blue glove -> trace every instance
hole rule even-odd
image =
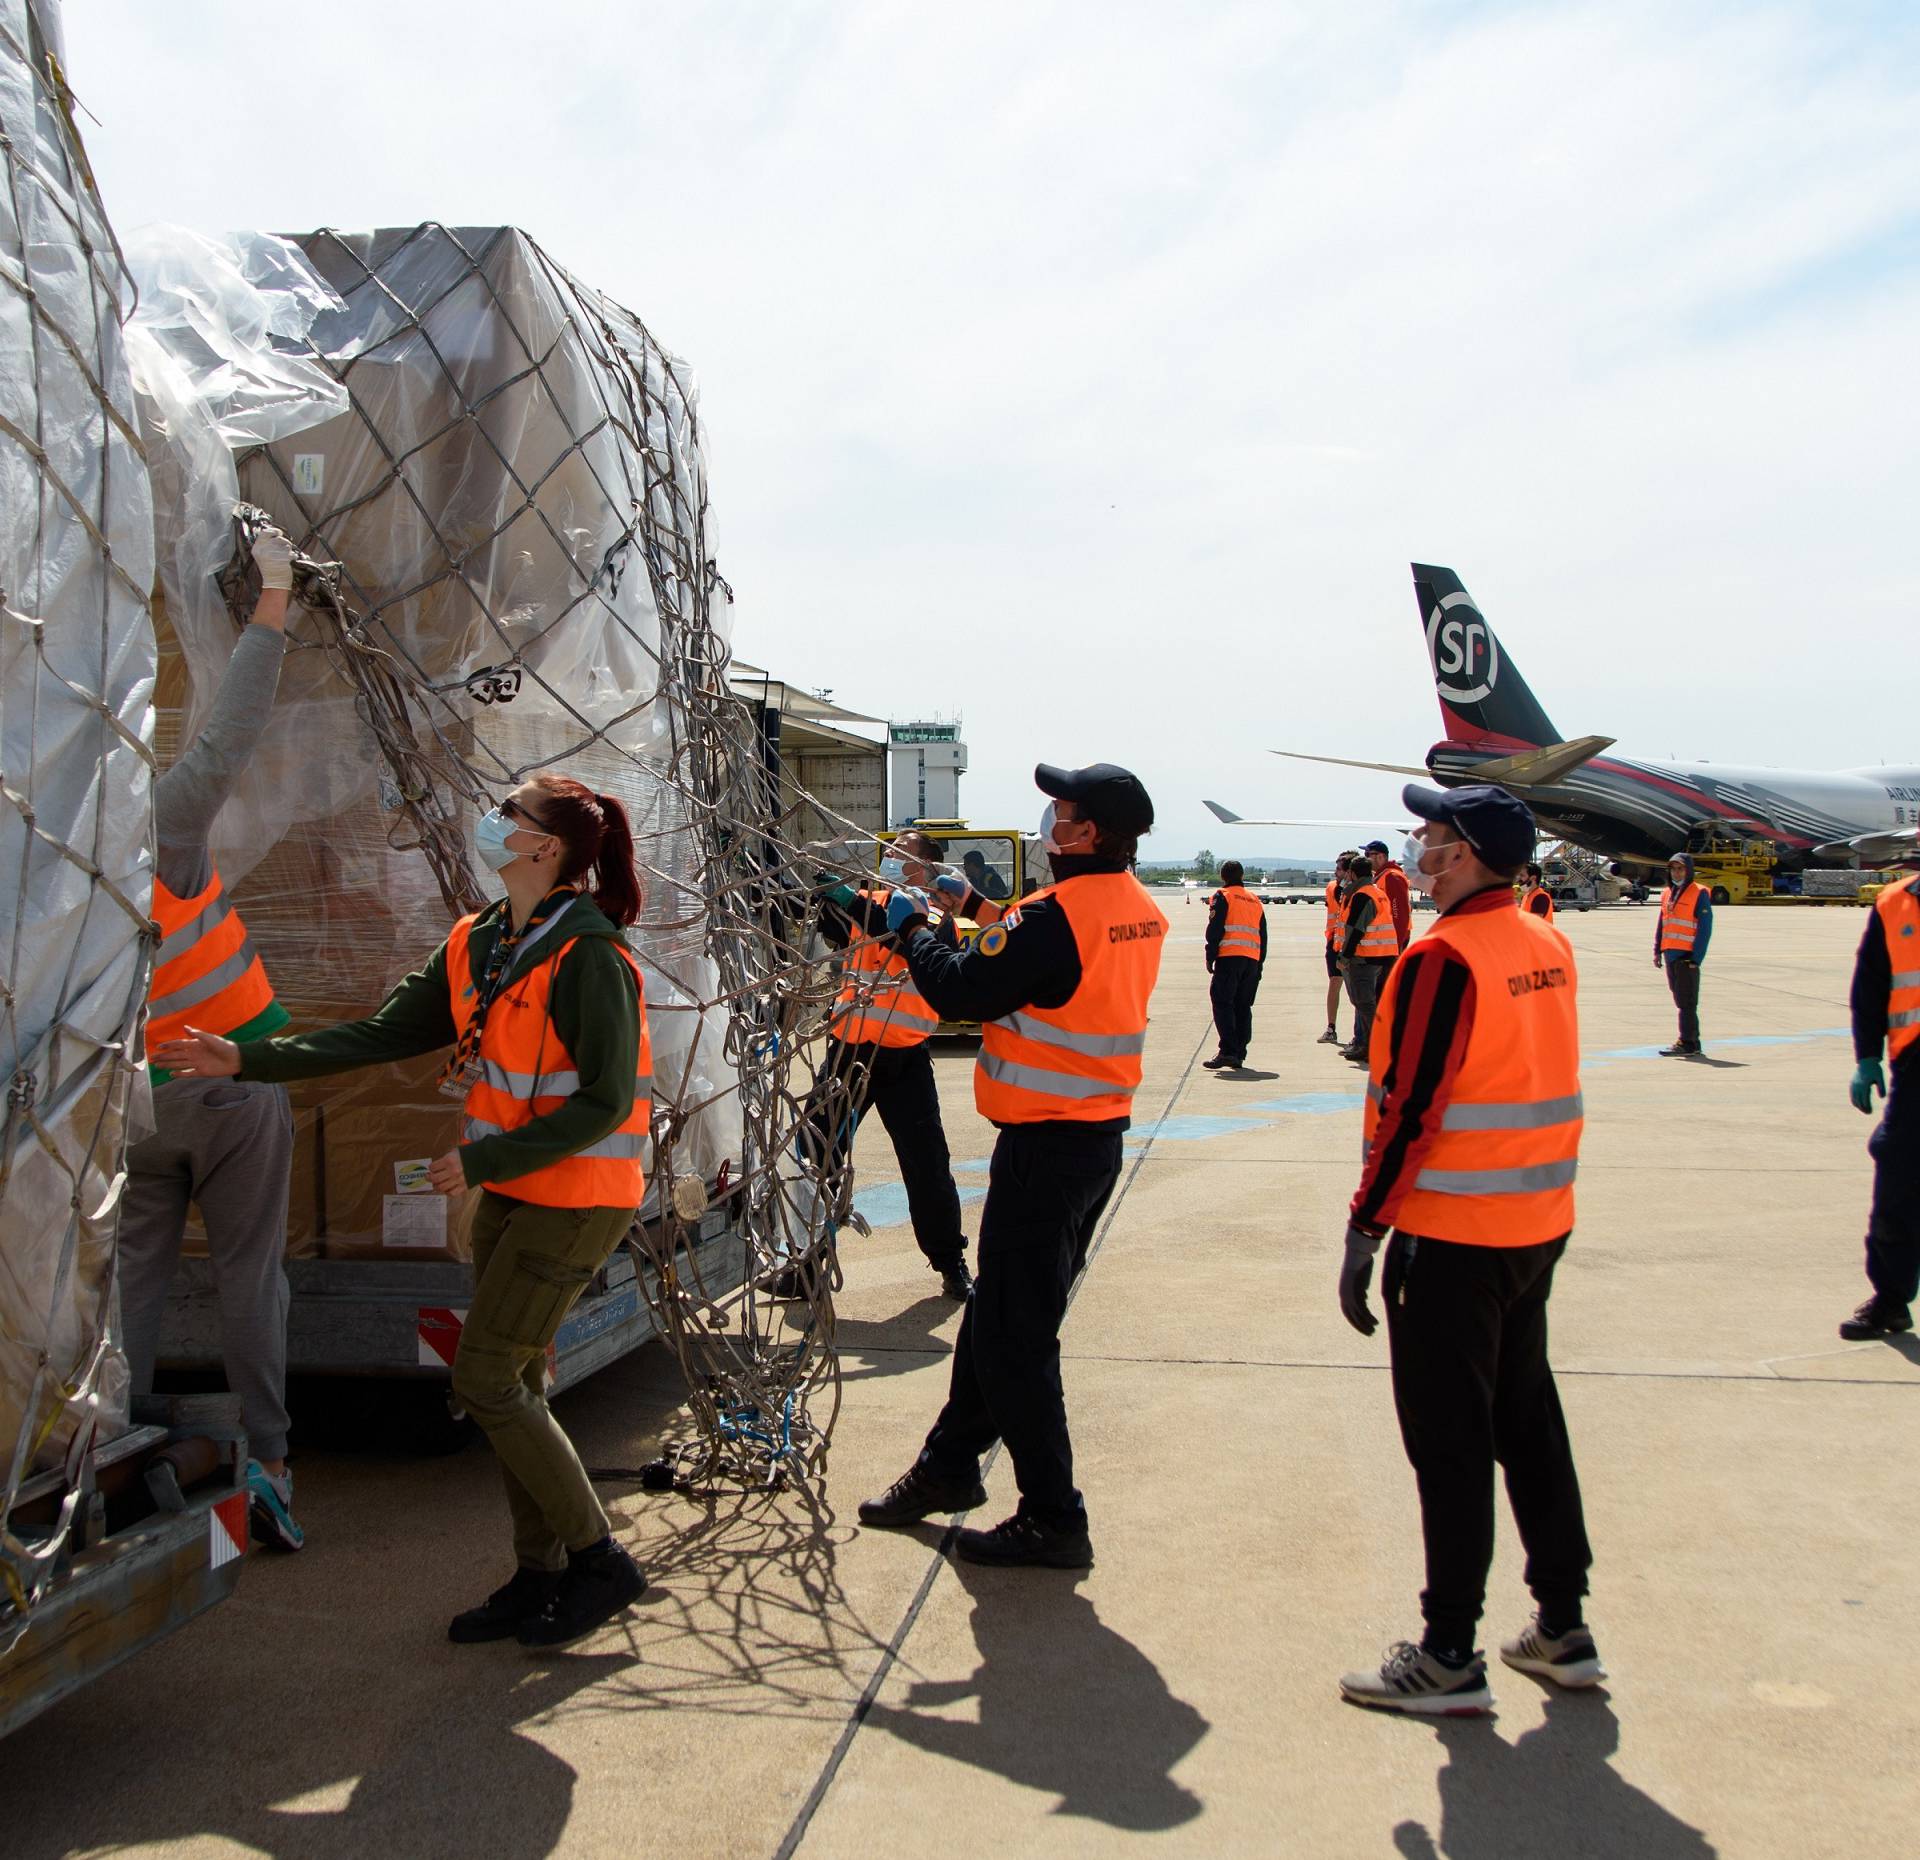
[[[1850,1099],[1855,1108],[1864,1114],[1872,1115],[1872,1092],[1877,1088],[1883,1100],[1887,1094],[1881,1065],[1878,1059],[1864,1059],[1858,1063],[1849,1086]]]
[[[916,891],[903,889],[893,892],[888,902],[887,919],[889,931],[897,934],[908,924],[916,919],[924,921],[928,913],[929,905],[925,895]]]
[[[969,894],[971,887],[965,879],[956,875],[942,873],[933,879],[933,889],[950,898],[956,903],[963,903]]]

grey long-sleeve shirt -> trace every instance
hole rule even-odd
[[[210,717],[194,742],[155,783],[153,789],[158,877],[178,898],[190,898],[205,888],[214,873],[208,844],[213,823],[250,761],[272,712],[284,651],[284,636],[274,628],[249,624],[238,639],[216,693]]]

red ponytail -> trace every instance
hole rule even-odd
[[[570,883],[592,872],[594,904],[616,925],[626,929],[640,918],[642,899],[630,824],[622,803],[613,795],[597,794],[576,780],[543,772],[529,778],[541,795],[541,826],[562,841],[565,850],[559,878]]]

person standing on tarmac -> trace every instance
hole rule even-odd
[[[1230,859],[1219,868],[1223,887],[1211,899],[1205,938],[1206,968],[1213,978],[1209,994],[1220,1047],[1214,1057],[1202,1063],[1209,1070],[1244,1067],[1251,1038],[1253,1002],[1263,975],[1267,951],[1267,928],[1264,904],[1245,887],[1242,863]]]
[[[190,1201],[201,1208],[218,1299],[224,1367],[241,1407],[251,1455],[244,1471],[253,1533],[262,1544],[279,1551],[299,1551],[305,1534],[292,1515],[292,1475],[288,1466],[286,1217],[293,1142],[290,1105],[283,1085],[176,1073],[157,1054],[193,1024],[232,1038],[264,1038],[289,1023],[213,862],[209,841],[217,816],[248,766],[272,714],[282,659],[294,553],[284,533],[264,527],[251,545],[262,591],[227,663],[205,728],[153,786],[156,857],[152,910],[161,933],[146,1023],[156,1129],[131,1147],[118,1236],[118,1273],[125,1347],[136,1400],[150,1394],[167,1294],[177,1266]]]
[[[1660,1052],[1662,1056],[1695,1057],[1702,1052],[1699,1016],[1700,971],[1713,930],[1712,902],[1705,886],[1694,880],[1692,861],[1685,853],[1676,853],[1669,862],[1669,883],[1662,894],[1656,928],[1654,963],[1657,969],[1664,967],[1669,988],[1678,1012],[1678,1039]]]
[[[914,1465],[881,1496],[859,1505],[863,1525],[892,1528],[985,1504],[980,1458],[1000,1439],[1008,1448],[1020,1494],[1017,1511],[991,1530],[962,1529],[955,1537],[955,1554],[972,1563],[1084,1568],[1093,1562],[1085,1503],[1076,1486],[1060,1367],[1059,1332],[1072,1288],[1117,1181],[1133,1095],[1141,1079],[1149,1001],[1159,970],[1169,922],[1132,873],[1138,838],[1153,827],[1152,801],[1133,773],[1109,763],[1071,770],[1041,764],[1035,782],[1051,798],[1040,830],[1056,876],[965,948],[951,948],[929,932],[911,897],[897,894],[890,907],[903,953],[920,991],[944,1014],[980,1020],[984,1035],[974,1078],[977,1108],[998,1128],[980,1231],[977,1282],[955,1342],[949,1396]]]
[[[1920,877],[1908,876],[1881,889],[1857,953],[1850,1000],[1856,1067],[1849,1089],[1854,1108],[1870,1116],[1876,1089],[1886,1102],[1867,1146],[1874,1163],[1874,1184],[1866,1244],[1866,1273],[1873,1293],[1838,1329],[1846,1340],[1870,1340],[1912,1330],[1911,1307],[1920,1290]],[[1888,1055],[1891,1089],[1879,1063],[1883,1042]]]
[[[1391,914],[1396,942],[1396,953],[1405,951],[1411,938],[1411,906],[1409,882],[1402,866],[1392,859],[1384,842],[1376,839],[1365,848],[1373,880],[1385,894]]]
[[[1328,978],[1327,991],[1327,1026],[1317,1043],[1340,1044],[1337,1028],[1337,1012],[1343,989],[1342,954],[1346,901],[1350,891],[1350,862],[1360,855],[1350,849],[1338,856],[1333,873],[1325,888],[1325,960]]]
[[[843,986],[829,1025],[831,1056],[805,1107],[798,1140],[803,1155],[820,1167],[845,1155],[868,1108],[877,1110],[892,1143],[904,1185],[916,1242],[949,1299],[963,1301],[971,1288],[960,1204],[945,1137],[929,1043],[941,1019],[920,993],[891,940],[886,916],[895,887],[928,885],[932,864],[945,858],[945,846],[919,829],[899,833],[881,864],[880,886],[835,887],[823,898],[823,932],[846,950]],[[784,1267],[767,1285],[773,1296],[792,1298],[810,1296],[812,1261]],[[849,1088],[863,1071],[867,1082],[864,1095]]]
[[[644,1194],[643,1156],[650,1137],[652,1060],[640,970],[620,931],[639,919],[641,896],[629,823],[618,799],[546,771],[526,781],[476,826],[476,851],[505,884],[506,897],[458,921],[445,943],[368,1018],[295,1036],[234,1042],[193,1026],[155,1054],[159,1063],[191,1077],[281,1080],[322,1076],[454,1047],[440,1090],[465,1101],[464,1141],[429,1165],[428,1183],[446,1196],[481,1188],[471,1230],[475,1287],[452,1366],[453,1395],[488,1435],[504,1475],[518,1568],[506,1585],[450,1622],[448,1639],[465,1644],[515,1638],[528,1647],[555,1647],[577,1640],[639,1599],[648,1584],[637,1563],[618,1542],[575,1450],[545,1401],[545,1355],[568,1311],[630,1231]]]
[[[1554,921],[1555,909],[1552,895],[1543,885],[1543,870],[1540,864],[1530,861],[1526,867],[1526,885],[1520,899],[1520,908],[1526,913],[1537,916],[1550,924]]]
[[[1355,883],[1347,901],[1341,953],[1344,976],[1355,1016],[1353,1038],[1340,1054],[1351,1062],[1367,1064],[1370,1035],[1380,994],[1400,950],[1386,889],[1374,876],[1367,855],[1356,855],[1353,864]]]
[[[1535,838],[1532,814],[1520,800],[1488,784],[1437,791],[1409,784],[1403,802],[1429,824],[1408,842],[1409,876],[1432,892],[1442,914],[1390,976],[1372,1041],[1364,1171],[1351,1205],[1338,1291],[1342,1315],[1365,1337],[1377,1327],[1366,1297],[1376,1252],[1391,1229],[1382,1277],[1395,1408],[1419,1492],[1426,1557],[1422,1642],[1395,1644],[1378,1669],[1346,1674],[1339,1684],[1349,1702],[1410,1713],[1452,1716],[1491,1708],[1483,1656],[1473,1648],[1494,1547],[1494,1466],[1502,1466],[1538,1613],[1500,1652],[1506,1664],[1564,1687],[1589,1686],[1604,1676],[1582,1609],[1591,1557],[1571,1447],[1547,1353],[1546,1303],[1575,1218],[1573,1188],[1582,1121],[1574,955],[1563,934],[1513,906],[1512,884]]]

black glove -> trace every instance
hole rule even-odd
[[[1345,1236],[1345,1251],[1339,1278],[1339,1297],[1342,1314],[1350,1325],[1364,1336],[1372,1335],[1379,1323],[1368,1305],[1366,1295],[1371,1282],[1374,1258],[1381,1241],[1349,1223]]]

